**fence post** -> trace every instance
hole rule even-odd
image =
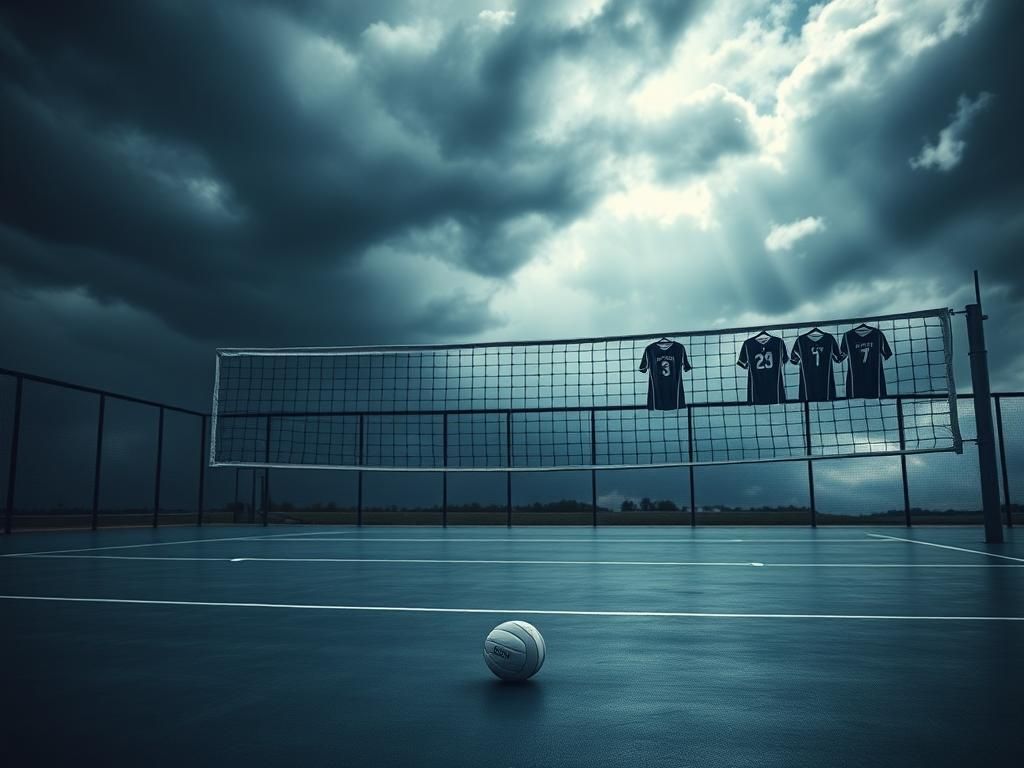
[[[101,475],[103,440],[105,413],[105,394],[100,394],[99,403],[95,461],[91,519],[91,530],[97,530],[98,524],[98,515]]]
[[[689,463],[688,470],[689,478],[690,512],[690,525],[693,529],[696,525],[695,486],[694,454],[693,425],[693,412],[691,406],[686,406],[687,410],[688,453]]]
[[[966,305],[966,313],[975,413],[986,543],[1003,543],[1003,534],[999,511],[1000,504],[995,455],[995,440],[993,427],[991,397],[983,323],[985,317],[982,313],[980,302],[980,291],[977,304]]]
[[[596,468],[597,440],[596,442],[596,413],[594,409],[591,409],[590,416],[591,440],[591,455],[592,515],[592,527],[597,528],[597,491]]]
[[[512,528],[512,473],[510,470],[506,472],[506,524],[507,528]],[[508,466],[511,467],[513,463],[512,450],[512,431],[511,410],[506,411],[506,445]]]
[[[270,497],[269,472],[269,467],[264,469],[263,476],[262,490],[263,521],[262,526],[267,528],[271,502]]]
[[[447,471],[442,471],[442,527],[447,528],[448,504],[448,475]],[[448,464],[448,412],[443,413],[443,466],[447,468]]]
[[[816,528],[817,523],[816,518],[816,506],[813,467],[813,462],[809,458],[807,463],[809,494],[810,512],[810,524],[812,528]],[[803,409],[805,436],[805,450],[807,455],[810,456],[812,451],[812,445],[810,421],[810,408],[809,401],[804,400]]]
[[[905,527],[912,527],[912,522],[908,482],[907,459],[906,455],[904,452],[906,447],[904,418],[902,402],[902,397],[897,396],[896,400],[897,410],[898,432],[899,439],[901,470],[905,523]]]
[[[199,462],[198,493],[197,504],[197,526],[203,526],[204,506],[205,463],[206,434],[207,426],[207,415],[202,415],[201,420]]]
[[[264,459],[265,467],[263,475],[262,499],[263,513],[263,527],[267,527],[270,509],[269,481],[271,433],[271,416],[267,415],[265,438],[265,454]]]
[[[993,395],[995,402],[995,413],[1001,469],[1003,492],[1003,497],[1005,502],[1006,514],[1006,526],[1013,527],[1012,511],[1009,492],[1008,474],[1004,438],[1003,423],[1001,409],[1001,396],[998,394]]]
[[[153,517],[152,525],[155,529],[159,524],[160,494],[161,487],[162,461],[163,438],[165,414],[164,407],[160,405],[159,414],[157,444],[157,452],[155,474]]]
[[[361,527],[363,523],[363,470],[357,470],[357,527]],[[358,452],[357,463],[361,466],[364,462],[364,415],[359,413],[358,420]]]
[[[10,447],[10,456],[4,530],[9,535],[12,531],[18,454],[23,383],[23,378],[19,374],[16,378],[15,400]]]

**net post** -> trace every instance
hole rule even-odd
[[[992,416],[991,396],[983,325],[984,317],[980,303],[966,305],[966,313],[975,415],[977,432],[977,441],[986,543],[1003,543],[1003,535],[999,508],[1000,504],[995,455],[995,440]]]
[[[164,406],[160,406],[159,411],[158,424],[157,451],[155,473],[153,513],[152,527],[156,528],[159,524],[160,496],[161,488],[162,463],[163,441],[165,414]]]
[[[91,530],[95,531],[98,527],[98,516],[101,474],[106,395],[101,393],[99,397],[98,410],[98,417],[94,471],[91,517]]]
[[[8,535],[12,532],[18,454],[23,383],[23,377],[19,375],[16,380],[14,411],[10,441],[10,455],[4,529]]]
[[[810,524],[813,529],[817,527],[816,513],[815,490],[814,484],[813,463],[809,458],[807,464],[810,513]],[[807,455],[811,456],[812,444],[810,420],[810,410],[809,401],[803,401],[803,413],[805,436],[805,450]]]
[[[447,528],[448,506],[448,474],[446,471],[442,473],[442,527]],[[448,464],[448,412],[443,413],[443,466],[447,468]]]
[[[1006,523],[1007,527],[1013,527],[1013,522],[1010,501],[1008,477],[1001,406],[1001,396],[994,393],[993,398],[995,402],[995,418],[1001,468],[1001,475],[1003,495],[1006,513]]]
[[[198,486],[197,497],[197,526],[203,526],[204,508],[205,474],[205,459],[204,455],[205,445],[205,437],[207,429],[207,415],[202,415],[201,420],[199,462]]]
[[[251,496],[249,510],[247,517],[250,524],[255,524],[256,520],[256,509],[255,505],[256,499],[256,486],[258,473],[256,469],[251,469]]]
[[[590,414],[591,444],[591,463],[592,467],[591,471],[592,511],[592,527],[597,528],[597,491],[596,466],[597,445],[596,432],[596,413],[594,409],[591,409]]]
[[[910,506],[907,461],[905,453],[901,453],[900,457],[901,465],[901,475],[904,507],[905,527],[912,527],[911,507]],[[898,433],[900,450],[904,451],[906,446],[905,433],[905,426],[903,408],[903,398],[897,395],[896,399],[897,413]]]
[[[687,413],[688,454],[689,466],[688,464],[689,485],[689,500],[690,524],[691,528],[695,528],[696,524],[695,483],[695,472],[693,463],[694,459],[693,422],[693,414],[692,407],[686,405]]]
[[[363,470],[359,469],[357,473],[357,527],[361,527],[363,523],[363,479],[364,475]],[[357,464],[362,465],[364,462],[364,415],[359,413],[358,420],[358,449]]]
[[[239,503],[239,477],[240,469],[236,467],[235,469],[234,486],[234,505],[232,517],[232,523],[238,522],[237,518],[238,516],[238,511],[237,506]]]

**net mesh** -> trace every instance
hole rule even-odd
[[[683,345],[691,369],[681,374],[682,395],[669,411],[648,409],[649,374],[638,370],[646,348],[660,339],[653,335],[593,339],[448,346],[254,350],[218,350],[211,436],[211,464],[416,470],[521,470],[660,466],[961,450],[952,376],[948,310],[934,310],[909,314],[768,327],[663,334]],[[787,359],[781,369],[785,396],[773,404],[751,404],[747,380],[756,374],[736,365],[744,341],[762,331],[780,338],[788,351],[798,337],[815,327],[837,338],[861,322],[879,330],[893,351],[882,363],[882,397],[847,397],[847,374],[852,358],[832,363],[836,399],[800,402],[799,367]]]

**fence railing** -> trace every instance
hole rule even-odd
[[[243,499],[239,469],[207,467],[209,413],[13,370],[0,369],[0,379],[7,381],[6,404],[0,401],[0,451],[7,451],[3,531],[60,525],[81,526],[86,518],[91,529],[128,523],[153,525],[187,522],[261,522],[265,525],[272,519],[298,519],[280,508],[276,514],[270,498],[270,469],[250,470],[249,499]],[[110,416],[108,405],[113,401],[142,407],[156,417],[155,432],[147,437],[129,429],[133,437],[125,450],[133,459],[151,453],[151,501],[115,511],[102,495]],[[82,432],[94,428],[88,441],[94,448],[91,456],[75,456],[71,462],[84,477],[83,462],[89,463],[87,504],[54,504],[20,498],[36,495],[19,475],[23,450],[28,444],[40,456],[59,451],[61,437],[74,432],[74,442],[85,445]],[[1013,498],[1009,455],[1024,457],[1020,419],[1024,418],[1024,392],[1000,392],[993,395],[1002,506],[1006,525],[1012,526],[1021,506]],[[194,509],[170,508],[163,502],[168,490],[166,418],[170,414],[179,415],[192,422],[198,433],[191,445],[196,454],[186,460],[179,455],[176,467],[178,480],[187,472],[195,486]],[[93,398],[94,422],[90,428],[81,402],[78,418],[43,425],[27,434],[24,417],[26,392],[29,387],[52,388]],[[906,454],[899,454],[904,524],[909,526],[930,516],[912,507]],[[808,507],[779,519],[817,525],[814,461],[807,461]],[[703,521],[696,502],[694,466],[689,466],[689,509],[676,509],[671,522],[696,525]],[[590,523],[598,525],[600,508],[598,504],[597,467],[591,469]],[[364,523],[363,471],[358,472],[353,522]],[[435,523],[449,523],[448,474],[444,472],[441,501]],[[507,475],[504,521],[508,526],[514,522],[511,472]],[[207,489],[216,480],[228,500],[208,506]],[[34,485],[63,482],[58,469],[48,479],[43,472],[30,479]],[[900,413],[908,396],[894,396]],[[522,519],[537,522],[536,515],[523,514]],[[959,394],[958,401],[971,400],[970,394]],[[581,522],[587,520],[585,512],[576,516]],[[145,438],[153,441],[146,449]],[[181,454],[181,440],[175,443]],[[588,505],[580,504],[577,513]]]

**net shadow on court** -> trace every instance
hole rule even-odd
[[[1009,530],[1007,544],[987,546],[977,528],[929,530],[765,528],[533,528],[301,528],[258,531],[233,527],[32,534],[0,540],[1,649],[8,664],[2,696],[9,754],[26,757],[16,765],[95,761],[104,764],[498,765],[922,765],[1019,764],[1024,757],[1018,726],[1024,713],[1024,547]],[[505,685],[490,675],[481,657],[482,641],[491,627],[513,617],[532,622],[545,636],[549,656],[538,676],[524,685]]]

